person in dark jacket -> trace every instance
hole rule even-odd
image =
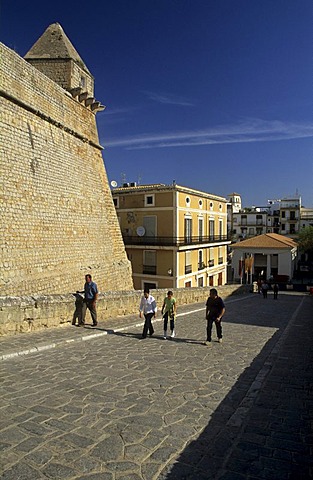
[[[225,313],[225,306],[222,298],[218,296],[218,291],[213,287],[210,291],[210,295],[207,300],[206,305],[207,332],[207,337],[206,342],[204,342],[206,346],[211,346],[212,327],[214,322],[216,326],[216,330],[219,343],[222,343],[222,323],[221,325],[222,318]]]
[[[92,278],[90,274],[85,275],[84,295],[84,301],[82,309],[82,321],[81,325],[85,325],[85,318],[87,309],[89,309],[92,318],[93,324],[92,326],[97,326],[97,318],[96,303],[98,296],[98,289],[96,283],[92,281]]]

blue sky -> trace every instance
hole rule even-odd
[[[108,107],[97,115],[100,143],[105,147],[103,155],[109,180],[146,183],[171,183],[174,179],[179,184],[224,196],[235,191],[241,194],[244,205],[264,205],[269,200],[300,193],[304,206],[313,207],[313,120],[312,116],[313,42],[313,5],[311,0],[104,0],[90,0],[86,5],[72,0],[47,2],[34,0],[28,4],[24,1],[0,0],[0,40],[23,56],[51,23],[59,22],[95,78],[95,97]]]

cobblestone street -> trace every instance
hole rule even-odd
[[[267,300],[256,294],[228,297],[223,325],[224,343],[217,343],[214,331],[212,348],[204,346],[206,327],[204,303],[178,307],[177,338],[169,340],[163,340],[160,315],[155,323],[155,336],[140,340],[142,328],[137,317],[112,320],[110,326],[100,321],[97,329],[68,327],[44,332],[4,338],[0,342],[3,358],[1,362],[1,480],[73,479],[78,480],[173,480],[306,479],[313,478],[312,392],[313,298],[308,295],[281,292],[277,301],[270,294]]]

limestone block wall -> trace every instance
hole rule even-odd
[[[45,295],[14,297],[0,297],[0,336],[31,332],[54,327],[67,326],[71,324],[75,310],[75,297],[72,293],[63,295]],[[107,292],[99,294],[98,307],[97,305],[99,322],[109,323],[110,319],[120,317],[125,315],[138,314],[140,299],[142,295],[142,291],[133,291],[111,292]],[[179,305],[190,304],[199,302],[203,302],[203,308],[205,308],[205,303],[209,294],[209,288],[205,287],[195,288],[182,288],[173,290],[174,295]],[[247,294],[251,286],[241,285],[227,285],[218,287],[219,294],[224,300],[233,295]],[[168,289],[158,289],[151,292],[154,296],[159,310],[161,309],[164,297],[165,297]],[[86,322],[90,321],[90,315],[87,311]]]
[[[0,202],[0,295],[29,295],[66,293],[82,289],[85,273],[91,273],[102,292],[109,291],[129,290],[133,288],[130,263],[127,258],[103,162],[95,118],[93,113],[68,95],[64,90],[8,48],[0,44],[0,99],[1,119],[0,161],[1,177]]]
[[[66,89],[68,86],[75,87],[81,85],[81,79],[84,78],[85,83],[84,90],[88,92],[91,97],[94,93],[94,88],[93,77],[90,75],[86,75],[86,72],[70,59],[66,60],[62,59],[57,59],[44,61],[43,59],[32,59],[28,61],[28,62],[42,72],[56,83]]]

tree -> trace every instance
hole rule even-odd
[[[313,251],[313,228],[312,226],[308,226],[303,229],[299,232],[298,241],[300,250],[304,251],[305,252]]]

